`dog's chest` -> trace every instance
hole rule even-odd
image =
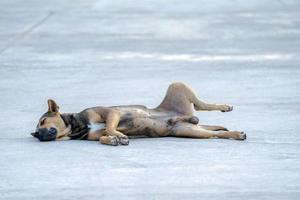
[[[99,130],[105,129],[106,125],[105,127],[105,123],[90,123],[88,126],[88,127],[92,133],[93,132]]]

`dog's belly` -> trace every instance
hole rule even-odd
[[[123,130],[121,132],[129,136],[139,136],[156,137],[160,137],[165,136],[168,134],[169,130],[168,124],[162,119],[141,118],[140,118],[136,118],[132,120],[132,122],[124,126]]]
[[[172,113],[160,112],[145,108],[122,107],[119,111],[121,111],[121,118],[117,129],[123,133],[129,136],[139,136],[156,137],[160,137],[168,135],[170,127],[168,124],[168,119],[175,115]]]

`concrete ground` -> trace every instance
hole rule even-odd
[[[300,191],[300,41],[300,5],[298,1],[287,0],[217,1],[191,0],[187,1],[171,0],[162,1],[98,0],[1,0],[0,5],[0,152],[0,199],[10,200],[19,199],[158,199],[299,199]],[[39,142],[30,136],[40,116],[47,109],[46,100],[53,97],[59,104],[62,112],[76,112],[88,107],[99,105],[143,104],[153,108],[161,101],[168,84],[179,79],[192,87],[202,99],[208,102],[225,103],[234,105],[234,111],[229,113],[211,112],[196,113],[202,123],[224,125],[230,129],[245,131],[249,138],[245,141],[213,139],[208,140],[169,138],[131,140],[129,146],[112,147],[89,141]]]

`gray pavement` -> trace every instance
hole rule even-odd
[[[300,65],[300,2],[291,0],[217,1],[190,0],[142,1],[117,0],[113,1],[81,0],[26,0],[1,0],[0,5],[0,130],[0,199],[204,199],[299,199],[300,191]],[[162,99],[169,83],[179,80],[184,81],[192,87],[202,99],[208,102],[225,103],[234,105],[234,111],[229,113],[211,112],[196,113],[202,123],[224,125],[230,129],[245,131],[249,137],[246,141],[222,140],[205,140],[170,138],[148,138],[131,140],[129,146],[110,147],[89,141],[70,141],[41,143],[30,136],[40,116],[46,109],[46,100],[53,97],[59,104],[62,112],[76,112],[88,107],[100,105],[106,106],[124,104],[143,104],[154,108]]]

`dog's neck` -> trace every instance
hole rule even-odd
[[[71,138],[72,139],[86,139],[87,136],[90,129],[89,126],[89,120],[86,113],[82,112],[78,113],[65,113],[61,114],[61,116],[66,126],[66,127],[70,127],[70,132],[67,136]]]

